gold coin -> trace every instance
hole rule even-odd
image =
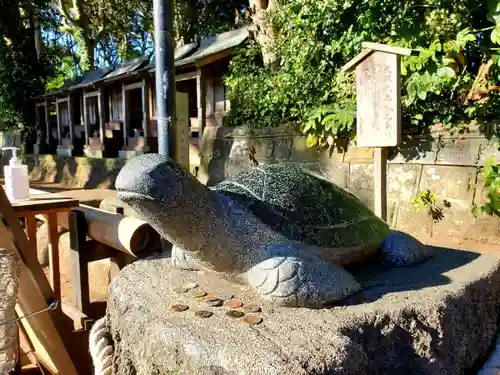
[[[260,324],[263,320],[261,317],[253,315],[247,315],[244,319],[245,322],[251,325],[255,325]]]
[[[243,306],[243,302],[242,301],[233,299],[234,300],[229,300],[225,302],[225,305],[231,308],[239,308]]]
[[[202,291],[198,291],[196,292],[192,292],[190,293],[191,297],[198,298],[199,298],[203,297],[207,295],[207,293]]]
[[[180,304],[176,304],[170,307],[174,311],[179,312],[183,312],[189,309],[189,307],[185,305]]]
[[[232,318],[240,318],[245,315],[244,314],[243,312],[236,310],[230,310],[226,312],[226,315]]]
[[[195,312],[195,315],[202,318],[208,318],[212,316],[214,314],[210,311],[203,310]]]
[[[208,295],[206,296],[202,298],[201,297],[202,301],[207,302],[211,302],[219,300],[220,299],[216,296],[212,295]]]
[[[248,313],[257,313],[262,311],[261,307],[256,305],[248,305],[243,309]]]

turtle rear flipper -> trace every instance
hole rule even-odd
[[[248,282],[262,298],[269,300],[280,306],[318,308],[340,300],[355,293],[361,289],[360,285],[351,274],[339,266],[327,263],[307,253],[307,247],[298,252],[296,247],[290,246],[288,249],[290,254],[286,254],[287,245],[282,245],[279,252],[249,269],[245,275]]]

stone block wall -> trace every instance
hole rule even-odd
[[[472,206],[483,202],[484,196],[481,167],[489,157],[495,155],[500,162],[500,154],[496,140],[487,138],[478,132],[464,135],[455,135],[444,132],[436,132],[423,136],[406,136],[399,147],[389,149],[388,182],[388,220],[392,227],[411,233],[426,242],[437,245],[467,249],[475,248],[500,250],[500,221],[497,217],[482,216],[475,218],[471,212]],[[251,130],[240,128],[207,128],[200,148],[201,164],[198,176],[202,182],[212,185],[250,165],[249,150],[253,148],[259,164],[282,163],[300,164],[320,173],[337,184],[353,192],[369,206],[373,207],[373,149],[345,145],[345,152],[332,152],[307,148],[304,137],[285,127],[273,129]],[[451,204],[451,209],[444,208],[444,219],[435,224],[426,211],[415,211],[410,204],[412,198],[425,188],[434,193],[441,199],[447,199]]]
[[[389,149],[388,182],[388,221],[395,228],[411,233],[426,242],[439,245],[467,249],[475,248],[500,250],[500,221],[497,217],[482,216],[475,218],[471,213],[472,204],[482,204],[484,196],[481,167],[488,158],[494,154],[500,162],[500,154],[496,141],[485,137],[478,132],[462,135],[435,132],[424,136],[404,137],[399,147]],[[250,165],[249,151],[254,148],[256,158],[260,164],[281,163],[299,164],[320,173],[335,183],[350,190],[367,204],[373,207],[373,149],[344,145],[345,152],[332,152],[307,148],[304,137],[286,127],[257,130],[239,128],[207,127],[200,145],[200,164],[197,176],[201,182],[212,185]],[[63,187],[77,189],[114,188],[114,182],[119,171],[126,161],[122,159],[100,159],[42,155],[25,157],[30,169],[30,177],[32,181],[44,183],[57,183]],[[451,202],[451,209],[444,209],[444,219],[437,223],[433,222],[426,211],[415,211],[410,204],[412,198],[427,188],[441,199]]]

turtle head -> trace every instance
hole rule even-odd
[[[192,247],[191,240],[198,227],[204,225],[205,218],[203,210],[209,208],[212,192],[202,184],[191,174],[172,159],[158,154],[146,154],[131,159],[121,170],[115,182],[118,198],[127,204],[136,212],[139,217],[147,222],[166,239],[175,244],[182,246],[187,250]]]

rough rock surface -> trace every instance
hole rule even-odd
[[[500,308],[500,260],[499,256],[456,250],[436,249],[436,257],[408,268],[387,268],[379,264],[352,272],[363,285],[363,290],[330,309],[278,308],[262,303],[249,288],[222,279],[215,274],[185,271],[173,268],[169,258],[158,258],[139,261],[125,268],[110,286],[107,316],[115,347],[114,373],[122,375],[177,374],[222,375],[383,374],[466,374],[484,361],[494,340]],[[226,307],[208,307],[186,295],[176,294],[173,289],[192,281],[198,283],[206,292],[217,294],[233,294],[247,303],[261,303],[264,322],[260,325],[250,326],[240,319],[231,319],[225,315]],[[193,312],[200,309],[212,310],[215,314],[207,319],[196,317]],[[191,309],[181,313],[172,311],[171,306],[178,303],[187,304]]]

